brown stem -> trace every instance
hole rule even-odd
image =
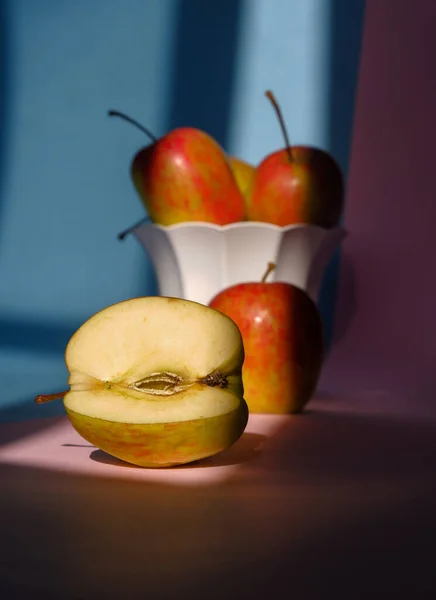
[[[261,280],[261,284],[262,283],[266,282],[267,277],[271,274],[270,273],[274,271],[276,267],[276,264],[272,262],[269,262],[266,270]]]
[[[50,401],[59,399],[64,397],[68,392],[69,391],[63,391],[65,392],[61,392],[52,394],[43,395],[39,395],[35,398],[35,402],[39,404],[42,404]]]
[[[272,91],[268,90],[265,94],[272,104],[274,108],[278,118],[286,146],[286,149],[291,163],[295,161],[292,153],[292,148],[290,142],[289,136],[287,130],[284,120],[282,112]]]
[[[142,131],[154,142],[158,141],[156,136],[149,130],[137,121],[133,119],[127,115],[119,111],[115,110],[108,110],[108,116],[114,116],[119,117],[123,119],[132,124]]]
[[[135,229],[146,223],[152,223],[151,217],[147,216],[142,219],[133,225],[126,229],[120,233],[117,236],[119,240],[122,240]]]

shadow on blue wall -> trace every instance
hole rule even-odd
[[[34,323],[19,319],[14,320],[9,317],[5,318],[0,315],[0,349],[21,349],[34,350],[41,353],[47,353],[63,355],[66,343],[80,323],[55,323],[51,324],[43,322]],[[1,249],[2,232],[6,193],[5,192],[5,180],[8,168],[8,149],[10,141],[9,126],[13,92],[13,81],[11,49],[11,30],[9,26],[10,12],[10,6],[8,0],[0,0],[0,247]],[[1,418],[4,411],[0,411]]]
[[[331,32],[329,93],[328,142],[329,149],[342,168],[346,181],[348,175],[353,125],[354,110],[359,68],[365,8],[365,0],[331,0]],[[326,343],[328,350],[334,341],[334,321],[341,252],[339,249],[326,270],[320,295],[319,306],[325,325]]]
[[[244,0],[221,0],[218,4],[201,0],[181,0],[178,6],[172,77],[169,88],[169,110],[166,121],[167,131],[179,125],[190,125],[205,129],[225,147],[228,140],[236,63],[236,55]],[[20,318],[0,317],[0,349],[18,349],[62,357],[66,346],[71,336],[81,323],[61,321],[52,323],[44,321],[32,322]],[[0,178],[5,172],[5,147],[7,140],[7,132],[5,128],[7,122],[8,94],[10,90],[9,71],[9,48],[6,0],[1,0],[1,63],[0,132]],[[35,417],[44,417],[63,413],[61,403],[50,403],[36,409],[32,399],[25,399],[20,405],[0,409],[0,421]],[[2,214],[0,202],[0,227]]]
[[[231,111],[236,73],[236,61],[241,23],[245,0],[220,0],[220,2],[206,2],[202,0],[181,0],[179,4],[178,25],[174,54],[172,83],[170,89],[170,104],[167,126],[168,130],[180,126],[194,126],[209,132],[225,149],[228,143]]]
[[[7,25],[8,13],[8,9],[6,0],[0,0],[0,244],[1,242],[1,229],[5,198],[5,176],[7,169],[7,154],[6,150],[9,133],[8,130],[8,117],[10,102],[11,78],[9,52],[10,51],[9,34]]]
[[[181,0],[178,9],[173,64],[173,76],[169,87],[170,109],[167,118],[167,131],[179,125],[190,125],[203,128],[215,137],[221,144],[226,145],[228,139],[235,73],[236,55],[241,18],[243,0],[223,0],[219,3],[206,3],[201,0]],[[12,320],[0,316],[0,347],[35,350],[39,352],[62,355],[68,341],[81,322],[29,322],[24,319]],[[6,171],[7,117],[10,90],[9,71],[9,53],[7,1],[1,0],[1,59],[0,132],[0,227],[2,214],[2,177]]]
[[[241,22],[245,0],[222,0],[218,4],[201,0],[180,0],[174,48],[173,72],[169,90],[169,108],[166,125],[167,130],[180,125],[190,125],[205,129],[225,147],[228,143],[231,110],[236,68],[236,60]],[[331,73],[329,111],[329,148],[347,174],[350,146],[365,0],[332,0],[332,22]],[[20,349],[61,356],[70,337],[80,323],[70,322],[30,322],[0,318],[0,349]],[[1,53],[0,108],[0,227],[1,222],[8,135],[7,126],[11,92],[7,0],[0,0],[0,49]],[[328,268],[321,293],[320,307],[326,326],[327,341],[331,345],[339,261],[339,252]],[[30,416],[32,400],[26,398],[26,403],[16,407],[14,414],[10,414],[11,409],[0,410],[0,420]],[[49,405],[41,416],[47,416],[53,409]]]

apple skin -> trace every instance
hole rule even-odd
[[[223,225],[243,220],[245,216],[244,200],[231,169],[227,156],[217,142],[205,132],[194,128],[184,127],[173,130],[154,143],[140,150],[134,157],[131,167],[131,174],[134,185],[152,221],[165,226],[188,221],[200,221]]]
[[[324,350],[322,321],[316,305],[304,291],[287,283],[279,282],[249,282],[236,285],[223,290],[212,299],[210,306],[230,317],[238,326],[242,335],[245,351],[245,359],[242,371],[244,393],[250,412],[257,413],[292,414],[301,412],[315,391],[321,371]]]
[[[281,226],[300,223],[312,224],[325,228],[333,228],[339,223],[344,201],[344,185],[342,171],[331,155],[320,149],[307,146],[292,146],[293,161],[290,160],[288,149],[282,149],[266,156],[256,168],[246,200],[246,212],[248,220],[266,222]]]
[[[98,448],[123,461],[141,467],[154,468],[171,467],[188,463],[212,456],[228,448],[238,440],[244,431],[248,421],[248,406],[242,398],[238,408],[226,414],[215,417],[179,422],[143,424],[124,424],[86,416],[67,409],[67,415],[72,425],[79,435]]]
[[[249,163],[243,160],[236,157],[230,156],[229,161],[232,171],[237,183],[238,187],[242,194],[244,198],[245,198],[251,186],[251,184],[255,171],[255,167]]]

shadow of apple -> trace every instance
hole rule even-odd
[[[245,432],[241,437],[233,446],[211,457],[183,465],[179,465],[171,468],[179,470],[181,469],[204,468],[218,467],[235,465],[245,463],[252,460],[258,456],[267,437],[256,433]],[[120,460],[112,456],[101,450],[97,449],[90,453],[90,459],[97,462],[109,465],[138,469],[144,468]]]

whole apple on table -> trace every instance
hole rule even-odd
[[[275,268],[274,264],[270,263],[264,276],[259,282],[248,282],[237,284],[219,292],[211,301],[209,305],[230,317],[238,326],[241,332],[244,344],[245,358],[242,370],[244,393],[250,412],[260,413],[293,414],[301,412],[312,396],[316,388],[322,367],[324,350],[322,321],[316,305],[305,292],[293,285],[282,282],[268,282],[267,277]]]

